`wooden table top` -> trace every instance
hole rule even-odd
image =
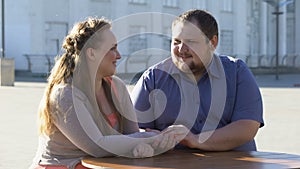
[[[225,168],[230,169],[234,168],[251,169],[273,169],[300,168],[300,155],[296,155],[283,153],[269,152],[260,152],[256,151],[246,152],[237,152],[233,151],[225,152],[203,152],[196,150],[172,150],[160,155],[149,158],[137,159],[132,158],[116,157],[94,158],[90,157],[82,160],[82,164],[87,167],[92,168],[97,168],[134,169],[175,169],[214,168],[222,169]]]

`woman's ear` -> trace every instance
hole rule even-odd
[[[91,61],[95,61],[95,56],[93,48],[87,48],[86,51],[86,55],[87,59]]]

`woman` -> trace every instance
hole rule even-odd
[[[65,49],[65,53],[58,59],[48,79],[48,84],[43,98],[40,104],[39,113],[39,147],[35,158],[31,167],[36,169],[53,168],[86,168],[81,165],[80,161],[83,157],[88,156],[100,157],[116,155],[130,157],[149,157],[154,155],[154,149],[149,145],[158,144],[158,139],[154,140],[153,136],[158,133],[148,132],[139,132],[136,116],[128,93],[126,87],[122,81],[113,75],[116,69],[116,61],[121,58],[117,48],[117,41],[110,29],[110,23],[104,19],[90,18],[85,21],[77,23],[66,37],[62,47]],[[159,147],[166,150],[175,146],[175,140],[167,139],[164,136],[163,144]],[[166,137],[174,137],[170,135]]]

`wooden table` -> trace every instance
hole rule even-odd
[[[205,169],[209,168],[228,169],[240,169],[238,168],[247,169],[277,169],[296,168],[300,168],[300,155],[295,155],[283,153],[267,152],[258,152],[254,151],[250,152],[236,152],[232,151],[226,152],[203,152],[196,150],[173,150],[166,153],[156,156],[150,158],[138,159],[125,158],[121,157],[97,158],[86,158],[82,160],[82,164],[87,167],[92,168],[100,168],[131,169],[188,169],[201,168]]]

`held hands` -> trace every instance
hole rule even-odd
[[[155,139],[151,145],[145,143],[141,143],[134,148],[133,153],[134,157],[138,158],[149,157],[153,156],[154,154],[154,150],[162,151],[166,151],[171,149],[175,147],[179,142],[184,145],[193,148],[195,148],[197,144],[197,140],[195,135],[190,132],[188,128],[183,125],[172,125],[162,131],[154,130],[150,129],[146,129],[146,132],[149,132],[156,133]]]
[[[146,143],[141,143],[137,145],[133,150],[133,155],[135,158],[139,158],[152,157],[154,154],[154,150],[151,145],[150,145]]]
[[[173,136],[175,141],[176,141],[176,145],[179,141],[181,144],[190,148],[197,148],[199,143],[197,135],[195,135],[189,131],[189,130],[186,126],[182,125],[174,125],[170,126],[161,132],[167,135],[171,135]]]
[[[161,134],[157,135],[155,140],[154,141],[152,145],[153,148],[158,150],[161,151],[161,150],[166,151],[171,149],[175,147],[175,145],[179,142],[175,139],[175,135],[172,133],[167,133],[161,132]]]
[[[170,126],[164,130],[160,132],[161,131],[147,129],[146,131],[149,131],[156,132],[159,134],[151,146],[155,149],[168,150],[174,148],[176,144],[177,144],[181,141],[190,133],[188,129],[183,125],[173,125],[171,126]]]
[[[164,133],[172,134],[174,135],[176,140],[179,142],[185,138],[189,133],[189,129],[186,126],[182,125],[172,125],[170,126],[161,132]]]
[[[192,148],[199,148],[198,145],[199,145],[198,136],[190,132],[188,128],[183,125],[171,125],[173,126],[169,126],[166,130],[170,132],[174,132],[176,136],[176,138],[180,143],[181,144],[187,147]]]
[[[154,149],[159,151],[164,150],[168,150],[172,148],[176,145],[176,140],[174,140],[174,136],[170,134],[163,134],[161,131],[147,128],[145,131],[148,133],[155,133],[154,140],[151,145]]]

